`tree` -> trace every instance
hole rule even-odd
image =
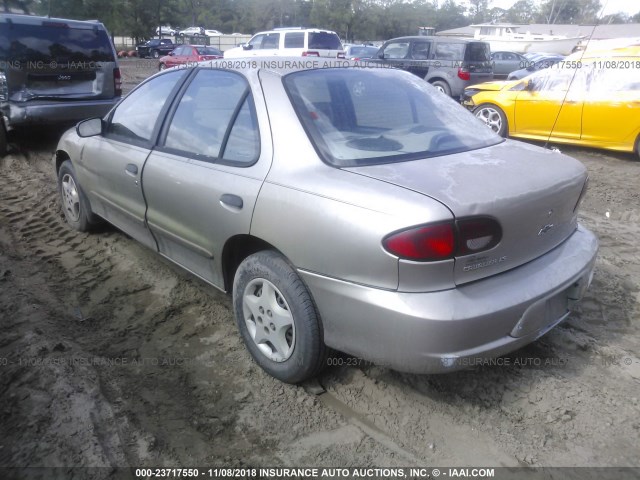
[[[540,20],[547,24],[564,23],[569,24],[596,23],[601,7],[600,0],[548,0],[541,5],[540,12]]]
[[[504,20],[508,22],[526,24],[532,23],[537,18],[539,14],[538,6],[531,0],[518,0],[507,12]]]
[[[20,11],[25,14],[29,14],[33,5],[33,0],[3,0],[3,7],[4,7],[3,11],[5,12]]]

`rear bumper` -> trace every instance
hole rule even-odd
[[[100,100],[62,101],[36,101],[20,103],[8,103],[2,105],[2,112],[7,128],[22,126],[73,123],[83,119],[94,117],[103,117],[114,106],[120,101],[120,97],[110,99]]]
[[[596,236],[580,226],[569,239],[542,257],[512,270],[450,290],[428,293],[408,293],[381,290],[325,277],[310,272],[300,271],[302,277],[309,287],[318,306],[324,327],[326,345],[366,360],[398,370],[417,373],[440,373],[466,368],[513,351],[539,338],[569,315],[571,307],[580,299],[590,284],[598,247]]]

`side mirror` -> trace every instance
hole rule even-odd
[[[243,44],[242,47],[244,50],[251,50],[253,49],[253,45],[246,43],[248,44]]]
[[[377,53],[377,57],[380,59],[384,59],[385,58],[384,53],[382,50]]]
[[[524,90],[529,91],[534,91],[536,90],[536,86],[535,82],[531,79],[527,79],[529,80],[525,80],[524,86]]]
[[[103,122],[102,118],[89,118],[91,119],[84,120],[78,123],[76,127],[76,131],[79,137],[84,138],[100,135],[103,133]]]

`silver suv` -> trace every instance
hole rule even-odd
[[[335,32],[321,29],[287,28],[279,28],[269,31],[259,32],[252,37],[249,42],[241,46],[227,50],[224,54],[225,58],[230,58],[254,56],[305,56],[318,57],[345,58],[345,53],[340,38]]]
[[[10,14],[0,14],[0,156],[7,152],[7,132],[15,128],[41,124],[59,124],[72,123],[85,118],[105,115],[121,98],[121,75],[116,59],[116,53],[107,31],[101,23],[94,21],[83,21]]]

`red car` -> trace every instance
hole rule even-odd
[[[219,50],[213,47],[196,45],[183,45],[179,46],[166,56],[161,57],[159,61],[159,69],[162,70],[180,65],[187,65],[202,61],[223,58],[223,53]]]

